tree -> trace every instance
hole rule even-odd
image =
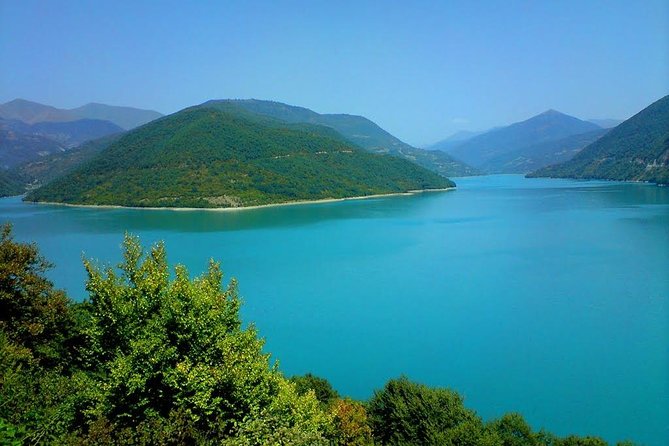
[[[339,399],[333,403],[331,410],[334,416],[335,430],[335,440],[337,444],[344,445],[358,446],[373,445],[373,440],[372,433],[365,408],[362,404],[347,398],[345,399]]]
[[[68,355],[65,351],[68,337],[72,334],[74,323],[69,306],[69,301],[62,291],[56,290],[44,274],[52,265],[40,254],[36,245],[14,242],[11,225],[5,223],[0,230],[0,331],[5,333],[9,341],[29,349],[33,357],[43,365],[50,366],[67,363]]]
[[[474,412],[464,408],[462,399],[456,392],[442,388],[430,388],[424,385],[412,382],[405,377],[389,381],[381,391],[376,391],[369,403],[368,410],[371,425],[375,439],[383,444],[393,445],[416,444],[430,445],[443,443],[445,432],[463,423],[480,421]]]
[[[339,394],[326,379],[314,375],[310,373],[303,375],[297,375],[290,378],[299,394],[306,394],[309,390],[313,390],[317,399],[324,405],[328,405],[339,398]]]
[[[491,423],[491,429],[498,434],[502,442],[503,446],[537,446],[540,444],[535,433],[534,435],[531,428],[520,414],[514,413],[504,414],[499,420],[497,420]]]
[[[292,386],[269,362],[269,355],[262,351],[263,343],[253,326],[244,328],[239,317],[240,302],[235,279],[226,288],[222,287],[222,273],[217,262],[210,262],[208,272],[192,281],[185,267],[178,265],[171,281],[164,246],[158,243],[145,255],[137,239],[126,235],[123,246],[124,258],[118,275],[113,268],[101,269],[86,260],[92,319],[91,335],[104,380],[92,413],[100,419],[112,420],[115,428],[128,428],[156,419],[166,419],[176,413],[198,432],[206,432],[208,441],[246,437],[249,445],[263,443],[266,435],[271,435],[275,442],[305,434],[311,442],[322,440],[329,427],[329,419],[320,408],[312,391],[300,397]]]

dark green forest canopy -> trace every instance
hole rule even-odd
[[[417,165],[399,158],[368,153],[343,139],[331,128],[304,123],[288,124],[269,118],[239,113],[235,114],[211,108],[195,107],[160,119],[125,134],[93,159],[66,175],[28,194],[26,200],[80,204],[179,207],[232,207],[404,192],[412,190],[439,189],[455,186],[451,181]]]
[[[0,197],[4,196],[19,195],[23,193],[25,189],[24,187],[25,179],[17,172],[13,170],[0,169]]]
[[[564,163],[540,169],[528,176],[534,177],[544,177],[646,181],[661,184],[669,184],[669,96],[665,96],[616,127],[598,140],[586,147],[572,159]]]
[[[372,121],[362,116],[347,114],[321,114],[305,108],[272,101],[248,99],[246,100],[212,100],[206,102],[199,107],[210,107],[225,111],[236,113],[241,113],[258,118],[268,118],[290,123],[315,124],[333,129],[351,143],[373,153],[387,154],[409,160],[421,166],[445,176],[463,176],[480,174],[479,171],[441,151],[427,150],[414,147],[402,141],[385,130]]]
[[[388,381],[367,403],[341,397],[325,379],[309,374],[287,380],[263,349],[263,341],[253,326],[242,324],[236,280],[223,285],[223,273],[213,260],[204,274],[192,280],[183,265],[170,269],[162,242],[145,251],[135,237],[125,236],[122,261],[117,268],[103,267],[86,260],[88,300],[75,304],[44,276],[50,265],[36,245],[15,242],[9,224],[0,230],[0,444],[107,445],[337,445],[606,446],[606,442],[596,437],[569,436],[561,438],[543,430],[535,432],[520,414],[510,413],[488,423],[464,405],[463,398],[454,390],[424,386],[405,377]]]

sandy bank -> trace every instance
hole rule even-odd
[[[304,200],[249,206],[218,208],[192,207],[148,207],[132,206],[110,205],[95,205],[75,204],[52,202],[26,202],[27,204],[44,205],[51,205],[81,208],[114,209],[164,210],[179,211],[201,211],[230,212],[273,207],[325,203],[386,197],[396,196],[411,195],[430,192],[441,192],[455,190],[455,186],[450,188],[415,190],[404,192],[340,198],[330,198],[314,200]]]

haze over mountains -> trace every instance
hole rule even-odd
[[[331,147],[333,141],[346,145],[356,154],[347,158],[338,173],[356,179],[353,183],[340,183],[325,190],[332,195],[327,198],[405,190],[410,183],[417,189],[438,187],[439,181],[421,171],[409,171],[407,167],[361,157],[360,150],[407,160],[444,177],[489,173],[528,173],[538,171],[537,175],[625,179],[666,182],[664,171],[667,155],[662,153],[663,139],[646,141],[642,135],[661,133],[657,128],[646,129],[644,117],[626,121],[613,129],[600,127],[592,121],[608,126],[616,124],[616,120],[583,120],[552,110],[517,123],[483,132],[460,132],[426,149],[411,147],[365,117],[346,114],[320,114],[306,108],[270,101],[250,100],[212,100],[171,115],[172,131],[181,135],[181,147],[174,147],[168,133],[162,132],[163,143],[153,139],[151,131],[135,133],[147,138],[144,146],[136,138],[133,147],[156,151],[160,145],[171,148],[164,153],[170,159],[179,156],[189,160],[181,163],[199,169],[200,164],[192,162],[196,152],[208,144],[204,158],[212,160],[234,152],[232,145],[242,140],[247,145],[238,147],[237,170],[251,176],[253,169],[260,169],[256,159],[248,154],[250,140],[272,137],[253,150],[268,150],[277,141],[284,141],[276,133],[277,128],[306,133],[312,137],[327,138],[325,146]],[[324,197],[316,190],[313,172],[327,179],[326,171],[344,159],[329,165],[305,161],[310,155],[298,151],[275,156],[290,158],[279,173],[271,171],[261,180],[257,178],[244,186],[244,192],[220,184],[221,177],[243,185],[239,178],[226,177],[232,168],[228,158],[221,166],[226,172],[220,177],[210,171],[202,177],[218,185],[222,194],[198,181],[193,193],[184,191],[185,178],[200,175],[194,171],[188,174],[177,166],[168,167],[170,161],[151,157],[156,166],[143,172],[146,178],[125,179],[126,183],[111,182],[108,189],[87,195],[84,178],[93,172],[99,182],[103,175],[101,170],[88,170],[87,163],[108,157],[107,150],[111,146],[118,160],[102,162],[99,166],[114,166],[115,175],[123,175],[138,166],[123,163],[123,159],[145,160],[132,152],[125,153],[120,147],[128,148],[124,128],[109,120],[91,118],[71,119],[78,114],[111,119],[126,126],[135,125],[150,117],[162,116],[156,112],[97,104],[66,110],[16,99],[0,106],[0,195],[19,194],[27,188],[33,189],[65,176],[70,179],[57,183],[64,193],[55,195],[55,185],[32,194],[31,198],[94,204],[115,204],[185,206],[234,206]],[[629,141],[613,145],[625,147],[625,156],[629,158],[639,151],[636,163],[644,166],[644,172],[615,164],[616,157],[599,158],[598,165],[609,165],[604,171],[587,165],[579,152],[602,141],[610,145],[609,134]],[[203,134],[189,134],[187,129],[176,128],[189,122],[180,120],[183,112],[204,109],[220,112],[218,120],[239,120],[233,131],[217,122],[209,124],[218,129],[213,138],[208,127],[198,127]],[[118,195],[115,188],[126,189],[135,181],[135,192],[170,182],[164,175],[177,182],[175,188],[181,195],[165,193],[133,201],[131,193]],[[385,185],[379,182],[379,171],[371,171],[365,176],[349,162],[352,158],[372,169],[390,169],[396,175]],[[274,195],[267,192],[269,178],[273,176],[279,183],[292,185],[296,190],[285,189]],[[233,142],[221,143],[228,131],[233,132],[251,126]],[[662,115],[664,97],[651,107],[651,116]],[[307,178],[306,183],[288,181],[283,175],[287,172]],[[581,163],[553,169],[541,169],[573,159]],[[287,137],[284,144],[295,149],[291,139]],[[664,122],[660,119],[650,118],[659,127]],[[633,136],[620,136],[621,128]],[[116,195],[118,199],[113,203],[107,199]]]
[[[70,110],[60,109],[50,106],[20,99],[17,99],[0,105],[0,168],[11,168],[24,163],[34,161],[46,156],[63,152],[87,141],[122,132],[162,116],[156,112],[128,107],[118,107],[99,104],[90,104]]]
[[[529,165],[526,171],[531,171],[539,161],[531,158],[532,152],[531,147],[553,141],[557,141],[570,136],[602,129],[594,124],[553,110],[549,110],[527,120],[504,127],[494,129],[466,140],[459,144],[446,149],[450,155],[486,172],[493,173],[508,173],[524,169],[518,165]],[[544,161],[550,163],[550,159],[546,160],[545,149],[541,157]],[[558,147],[558,152],[563,150]]]
[[[75,121],[81,119],[91,119],[107,121],[115,124],[123,129],[128,130],[144,124],[163,116],[159,112],[128,107],[113,106],[95,103],[91,103],[72,109],[62,109],[22,99],[16,99],[0,105],[0,118],[11,119],[22,121],[29,124],[40,122],[56,122]]]
[[[552,177],[646,181],[669,185],[669,96],[665,96],[613,129],[605,135],[588,146],[570,160],[562,164],[546,167],[529,176]]]

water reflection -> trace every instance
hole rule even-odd
[[[215,232],[248,230],[268,228],[305,226],[336,220],[387,218],[419,212],[423,208],[440,199],[445,194],[452,194],[457,192],[448,191],[344,201],[327,203],[319,203],[222,212],[202,210],[158,210],[91,208],[22,203],[17,197],[0,199],[0,218],[5,218],[21,227],[22,231],[34,234],[57,231],[63,233],[107,233],[156,231],[177,232]]]

